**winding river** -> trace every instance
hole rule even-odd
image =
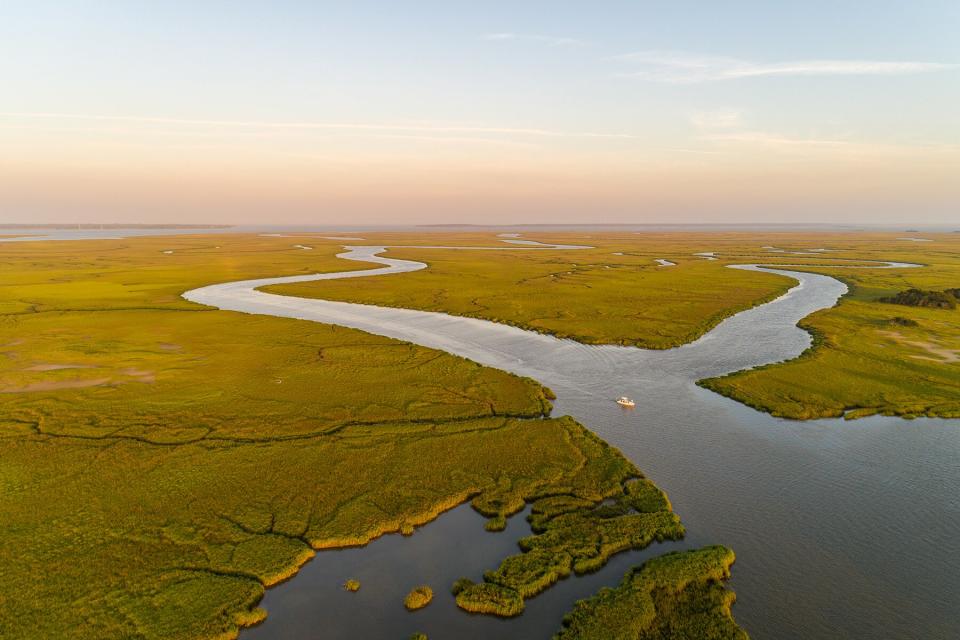
[[[685,542],[619,555],[604,570],[586,577],[567,579],[529,602],[526,614],[510,622],[460,613],[443,591],[457,576],[477,577],[515,549],[515,540],[529,531],[521,515],[511,519],[506,533],[483,532],[481,517],[462,505],[407,538],[387,535],[362,549],[322,552],[292,580],[269,591],[263,605],[271,615],[262,626],[243,632],[246,638],[400,638],[421,630],[435,638],[548,638],[573,600],[619,580],[627,567],[670,549],[720,543],[734,548],[738,557],[731,584],[739,597],[733,614],[754,638],[781,640],[852,638],[960,638],[960,421],[872,417],[850,422],[831,420],[794,422],[776,419],[696,386],[696,380],[794,357],[810,345],[810,336],[795,324],[810,312],[834,305],[847,287],[831,277],[752,265],[738,267],[789,275],[799,283],[781,298],[733,316],[693,343],[663,352],[616,346],[588,346],[491,322],[436,313],[275,295],[256,290],[272,284],[396,274],[425,268],[424,263],[383,257],[384,247],[347,247],[341,258],[382,265],[375,269],[244,281],[207,286],[183,294],[188,300],[226,310],[338,324],[438,349],[540,381],[556,391],[555,415],[570,414],[621,450],[669,494],[689,533]],[[439,601],[419,613],[407,614],[400,603],[407,589],[423,580],[434,585]],[[353,575],[365,584],[358,594],[346,594],[338,585]],[[637,400],[636,410],[623,410],[610,399],[625,394]]]

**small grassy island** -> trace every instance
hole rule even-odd
[[[432,588],[426,585],[421,585],[411,590],[404,599],[404,605],[408,610],[413,611],[426,607],[433,600],[433,592]]]
[[[665,554],[630,571],[617,587],[604,589],[591,598],[578,602],[563,621],[563,627],[553,640],[660,640],[664,638],[686,638],[700,640],[747,640],[747,634],[737,626],[730,614],[735,595],[723,586],[722,581],[729,577],[729,569],[735,557],[732,551],[724,547],[716,546],[692,551]]]
[[[586,483],[568,493],[551,493],[534,501],[529,519],[535,535],[520,540],[521,554],[505,559],[498,569],[486,572],[483,583],[476,584],[466,579],[458,580],[453,589],[458,606],[473,613],[488,613],[508,617],[522,614],[525,599],[536,595],[572,572],[581,574],[597,570],[615,553],[629,549],[642,549],[654,541],[682,538],[684,530],[665,495],[648,480],[636,477],[639,473],[627,460],[619,458],[619,469],[607,468],[610,479],[623,478],[619,484],[612,484],[601,494],[590,495],[591,486]],[[482,512],[489,507],[474,504]]]

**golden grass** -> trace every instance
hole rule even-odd
[[[423,608],[430,604],[433,598],[433,591],[428,585],[421,585],[412,589],[406,596],[404,600],[404,605],[408,610],[413,611]]]

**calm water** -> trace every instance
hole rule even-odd
[[[679,547],[722,542],[738,553],[732,586],[739,594],[734,616],[754,637],[780,640],[822,638],[959,638],[960,624],[960,421],[880,418],[792,422],[775,419],[695,386],[694,380],[796,356],[811,340],[795,323],[810,312],[833,304],[846,289],[834,279],[812,274],[790,274],[801,283],[783,298],[732,317],[695,343],[661,352],[610,346],[590,347],[488,322],[433,313],[276,296],[251,290],[264,284],[412,271],[424,265],[372,256],[381,249],[357,247],[347,257],[386,264],[381,270],[231,283],[190,291],[184,297],[221,308],[340,324],[437,348],[542,381],[557,393],[555,415],[570,414],[616,446],[668,492],[690,535]],[[567,580],[529,602],[528,612],[511,622],[457,612],[445,588],[460,575],[476,577],[515,549],[514,541],[528,531],[520,515],[512,519],[507,533],[491,534],[482,530],[482,518],[461,506],[407,538],[388,536],[362,549],[321,553],[292,580],[268,592],[263,604],[271,614],[264,625],[243,633],[248,638],[396,638],[420,629],[436,637],[549,638],[572,601],[605,584],[616,584],[628,566],[676,546],[656,545],[643,553],[623,554],[597,575]],[[421,581],[438,591],[437,602],[413,615],[402,609],[402,594]],[[358,594],[347,594],[338,587],[348,577],[359,577],[365,585]],[[638,401],[636,410],[622,410],[611,399],[626,394]]]

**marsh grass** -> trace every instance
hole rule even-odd
[[[715,546],[691,551],[669,553],[651,560],[639,567],[631,570],[617,587],[603,589],[593,597],[577,602],[572,611],[565,616],[562,630],[555,636],[555,640],[659,640],[667,638],[687,638],[701,640],[746,640],[748,636],[733,620],[731,608],[736,596],[723,586],[735,557],[732,551],[723,547]]]
[[[524,609],[524,601],[522,596],[514,590],[493,583],[473,583],[467,580],[468,584],[458,581],[461,586],[456,595],[456,603],[461,609],[473,613],[496,615],[502,617],[511,617],[521,614]]]
[[[523,600],[536,595],[572,573],[582,574],[598,570],[616,553],[630,549],[641,549],[656,541],[682,538],[684,530],[664,494],[628,463],[615,472],[616,466],[608,467],[607,473],[621,481],[601,492],[575,489],[569,493],[547,495],[534,501],[528,517],[535,534],[518,541],[523,553],[506,558],[498,568],[484,573],[484,583],[475,584],[464,578],[452,587],[460,607],[472,612],[509,616],[517,615],[523,611]],[[593,476],[589,468],[585,476]]]
[[[413,611],[426,607],[433,600],[433,590],[428,585],[421,585],[411,590],[404,599],[404,605],[408,610]]]
[[[398,277],[382,276],[353,282],[333,281],[279,285],[264,289],[274,293],[434,311],[484,319],[591,344],[622,344],[662,350],[692,341],[730,315],[781,295],[791,285],[788,278],[759,273],[727,270],[690,254],[711,242],[714,249],[721,237],[692,234],[662,234],[641,238],[634,234],[536,234],[536,239],[551,242],[596,245],[596,249],[553,250],[468,251],[401,247],[389,249],[388,256],[429,263],[429,269]],[[445,244],[509,248],[487,234],[441,236]],[[407,236],[383,234],[375,239],[386,244],[436,244]],[[666,254],[678,265],[664,271],[653,260]]]

